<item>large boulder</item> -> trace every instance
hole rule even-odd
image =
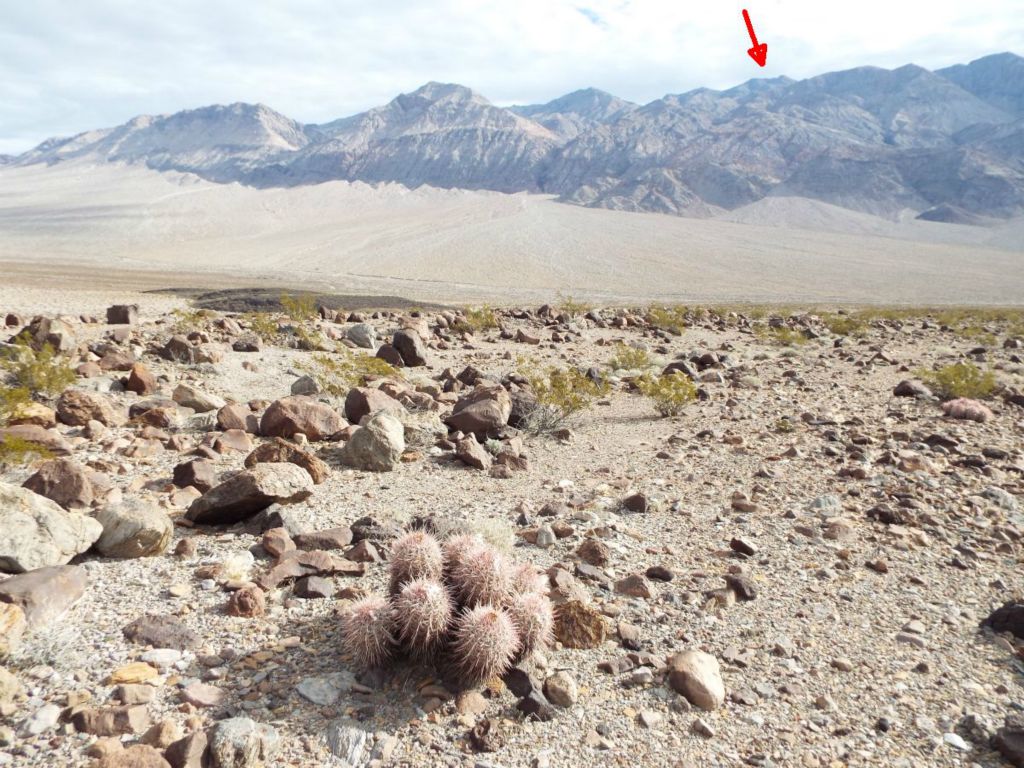
[[[150,370],[142,363],[136,362],[131,368],[125,384],[125,389],[141,396],[149,395],[156,391],[158,387],[158,383],[156,378]]]
[[[83,566],[62,566],[39,568],[7,579],[0,583],[0,602],[16,605],[24,612],[29,629],[38,629],[49,625],[60,619],[83,595],[88,585],[88,573]]]
[[[27,628],[27,621],[23,609],[16,605],[0,602],[0,659],[12,654],[18,649]],[[4,703],[0,695],[0,706]]]
[[[400,462],[401,456],[405,449],[404,428],[400,420],[386,411],[380,411],[364,418],[360,426],[354,433],[341,451],[342,462],[355,468],[370,471],[392,471]]]
[[[376,331],[371,325],[364,323],[359,323],[349,328],[346,334],[347,338],[359,347],[369,349],[374,349],[377,344],[377,338]]]
[[[173,528],[170,518],[158,508],[137,500],[104,507],[96,515],[96,520],[103,526],[103,531],[95,546],[102,555],[113,558],[137,558],[157,555],[165,552],[172,538]]]
[[[65,511],[55,502],[24,488],[0,482],[0,541],[0,571],[19,573],[49,566],[66,564],[75,556],[89,549],[102,533],[102,526],[95,520],[78,513]]]
[[[508,391],[499,385],[481,385],[458,400],[452,414],[444,421],[450,428],[468,433],[485,434],[499,430],[507,424],[512,411],[512,402]]]
[[[124,423],[124,416],[113,404],[108,398],[98,394],[75,389],[67,389],[58,400],[56,409],[59,420],[64,424],[71,426],[84,426],[93,419],[107,426],[116,426]]]
[[[392,345],[399,354],[407,367],[427,366],[427,349],[422,339],[415,331],[408,329],[403,329],[396,332],[393,337]]]
[[[263,436],[290,438],[297,434],[303,434],[311,441],[325,440],[348,426],[344,419],[331,407],[306,396],[291,396],[274,401],[263,414],[260,425],[260,431]]]
[[[250,434],[259,434],[259,418],[248,406],[243,404],[231,403],[221,408],[217,414],[217,428],[223,431],[234,429],[242,430]]]
[[[32,347],[40,350],[44,345],[48,345],[58,352],[67,353],[76,348],[77,342],[73,327],[65,320],[58,318],[37,317],[21,332],[28,334]]]
[[[138,320],[138,316],[139,306],[135,304],[130,305],[115,305],[107,308],[106,312],[107,324],[114,325],[120,324],[131,325],[136,324]]]
[[[310,476],[304,469],[289,463],[264,463],[239,473],[212,489],[191,504],[186,515],[187,519],[202,524],[233,524],[254,515],[274,503],[286,504],[298,502],[309,497],[313,490],[313,482]]]
[[[46,462],[23,483],[23,487],[28,489],[55,502],[65,509],[70,510],[88,509],[91,505],[94,497],[93,485],[86,470],[76,462],[66,457]]]
[[[345,403],[345,417],[351,424],[359,424],[364,416],[383,410],[396,414],[404,413],[406,409],[404,405],[394,398],[379,389],[366,387],[353,387],[347,393]]]
[[[248,455],[244,463],[247,468],[252,468],[261,463],[280,463],[285,462],[294,464],[307,471],[315,484],[321,484],[330,476],[330,470],[327,464],[316,456],[293,443],[280,438],[275,438],[259,446]]]

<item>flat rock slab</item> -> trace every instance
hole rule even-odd
[[[86,569],[80,566],[56,566],[38,569],[12,577],[0,583],[0,602],[15,604],[23,610],[29,627],[35,629],[47,626],[58,620],[83,596],[88,583],[88,575]]]
[[[190,505],[186,518],[200,524],[224,525],[236,523],[246,519],[275,503],[284,504],[293,503],[306,499],[312,494],[314,486],[313,480],[305,470],[292,463],[264,463],[239,473],[209,491]]]
[[[167,615],[147,614],[137,619],[125,627],[123,631],[124,635],[127,639],[140,645],[149,645],[155,648],[167,648],[179,650],[192,650],[199,646],[200,637],[175,617]]]

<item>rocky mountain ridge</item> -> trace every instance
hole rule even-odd
[[[263,105],[212,106],[165,116],[141,116],[119,127],[48,141],[3,165],[51,164],[80,157],[194,173],[209,180],[263,187],[296,186],[334,180],[553,194],[566,202],[593,207],[708,217],[773,196],[803,197],[890,218],[914,214],[930,220],[979,223],[1024,214],[1024,58],[1007,52],[934,72],[911,64],[892,70],[864,66],[798,81],[783,77],[753,80],[726,91],[699,89],[638,106],[596,89],[581,90],[542,105],[500,107],[461,85],[430,83],[379,108],[321,125],[303,125]]]

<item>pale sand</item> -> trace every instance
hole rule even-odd
[[[103,296],[170,287],[282,286],[345,293],[396,294],[423,301],[504,303],[551,300],[560,293],[602,301],[942,304],[1024,304],[1023,233],[1020,222],[994,229],[914,222],[892,223],[805,201],[777,201],[733,214],[740,221],[700,220],[586,209],[558,203],[548,197],[354,184],[336,182],[310,187],[264,190],[208,183],[186,174],[162,174],[138,168],[70,163],[51,167],[0,170],[0,309],[39,303],[24,291],[43,286],[77,294],[76,306],[83,304],[82,290],[95,289],[97,306]]]

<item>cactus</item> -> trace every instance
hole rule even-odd
[[[516,628],[520,639],[519,656],[527,657],[551,644],[553,636],[554,617],[552,604],[547,596],[532,592],[512,596],[506,609]]]
[[[344,647],[350,651],[358,664],[366,668],[380,667],[391,656],[395,642],[393,634],[394,624],[393,610],[386,598],[378,595],[371,595],[353,603],[342,615],[342,638]]]
[[[508,669],[521,643],[513,621],[507,613],[490,605],[483,605],[466,610],[457,621],[452,651],[455,662],[465,682],[477,682],[501,675]]]
[[[396,541],[392,547],[390,555],[390,591],[392,595],[397,594],[405,583],[419,579],[426,579],[440,581],[443,575],[443,557],[440,545],[431,534],[421,531],[415,531],[405,535]]]
[[[530,563],[517,565],[512,571],[511,584],[513,593],[520,595],[531,593],[547,595],[549,591],[549,584],[547,576]]]
[[[464,606],[472,608],[483,604],[502,605],[512,591],[511,573],[506,560],[497,550],[485,543],[467,551],[454,569],[451,578],[459,599]]]
[[[445,575],[450,578],[460,564],[467,553],[485,543],[481,535],[470,533],[453,536],[444,543],[443,549],[444,569]]]
[[[454,611],[453,604],[447,589],[440,583],[434,580],[418,579],[405,584],[394,601],[396,626],[398,640],[405,649],[414,656],[427,657],[435,653],[446,636]]]

